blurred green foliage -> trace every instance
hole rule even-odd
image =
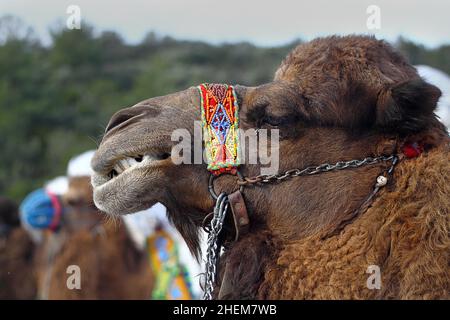
[[[138,46],[127,44],[117,33],[111,32],[96,33],[93,28],[85,25],[79,30],[56,29],[51,32],[52,41],[50,46],[43,46],[30,30],[22,26],[12,17],[3,17],[0,21],[0,193],[19,200],[30,191],[42,185],[44,181],[65,173],[68,160],[73,156],[88,149],[95,148],[111,115],[116,111],[144,99],[183,89],[202,82],[222,82],[255,85],[270,81],[278,65],[285,56],[300,40],[281,47],[263,48],[247,43],[213,45],[202,42],[182,41],[149,33]],[[400,38],[396,45],[416,64],[427,64],[450,73],[450,44],[432,50]]]

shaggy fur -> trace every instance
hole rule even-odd
[[[381,298],[426,299],[449,298],[450,280],[450,235],[450,183],[450,153],[447,145],[419,157],[418,159],[404,161],[397,166],[394,176],[395,187],[383,190],[368,211],[362,214],[338,235],[322,240],[320,234],[285,243],[280,247],[275,263],[266,268],[264,279],[258,293],[258,298],[281,299],[377,299]],[[365,284],[369,276],[366,272],[369,265],[378,265],[381,270],[381,290],[369,290]]]

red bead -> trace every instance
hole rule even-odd
[[[218,176],[222,174],[227,173],[232,175],[236,175],[237,173],[237,168],[233,167],[229,166],[231,167],[226,167],[220,168],[216,170],[211,171],[213,175]]]

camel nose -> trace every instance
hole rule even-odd
[[[113,115],[108,124],[105,131],[105,134],[112,130],[112,129],[120,127],[123,127],[133,122],[145,114],[145,107],[139,106],[135,106],[137,107],[132,107],[120,110]]]

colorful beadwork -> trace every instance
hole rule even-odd
[[[208,168],[213,174],[218,175],[225,172],[235,174],[240,163],[239,154],[240,151],[238,125],[239,121],[238,114],[238,105],[236,95],[233,86],[222,84],[201,84],[198,88],[201,95],[201,106],[203,137],[208,165]]]

